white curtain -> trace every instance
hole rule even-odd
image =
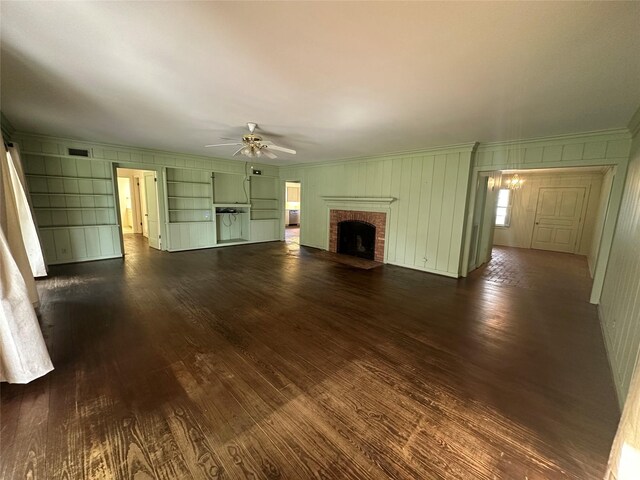
[[[637,361],[616,436],[614,440],[609,460],[608,469],[605,480],[637,480],[640,475],[640,363]]]
[[[20,225],[26,221],[19,216],[18,198],[25,193],[18,180],[17,186],[14,182],[17,177],[17,171],[10,163],[3,141],[0,147],[0,324],[0,381],[7,381],[13,383],[26,383],[47,373],[53,368],[38,322],[34,307],[38,302],[38,295],[32,270]]]

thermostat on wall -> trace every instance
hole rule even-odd
[[[261,170],[253,170],[253,174],[256,175],[261,175]]]

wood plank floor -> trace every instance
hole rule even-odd
[[[601,479],[619,416],[595,308],[587,303],[588,290],[582,281],[587,263],[551,261],[546,272],[538,267],[536,289],[501,284],[480,271],[461,281],[390,266],[363,271],[319,258],[305,247],[274,243],[177,253],[160,252],[141,246],[137,237],[127,239],[127,259],[53,267],[49,278],[40,282],[43,328],[56,370],[29,385],[1,385],[0,477],[4,479],[312,479]],[[552,253],[520,252],[521,268],[538,265]],[[563,270],[563,289],[574,278],[572,296],[559,291],[554,268]]]

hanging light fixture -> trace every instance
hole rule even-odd
[[[517,173],[512,175],[510,179],[506,182],[508,188],[512,190],[517,190],[521,188],[524,181],[522,178],[521,179]]]

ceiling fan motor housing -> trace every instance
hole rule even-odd
[[[243,141],[250,144],[262,141],[262,137],[252,134],[247,134],[243,136]]]

